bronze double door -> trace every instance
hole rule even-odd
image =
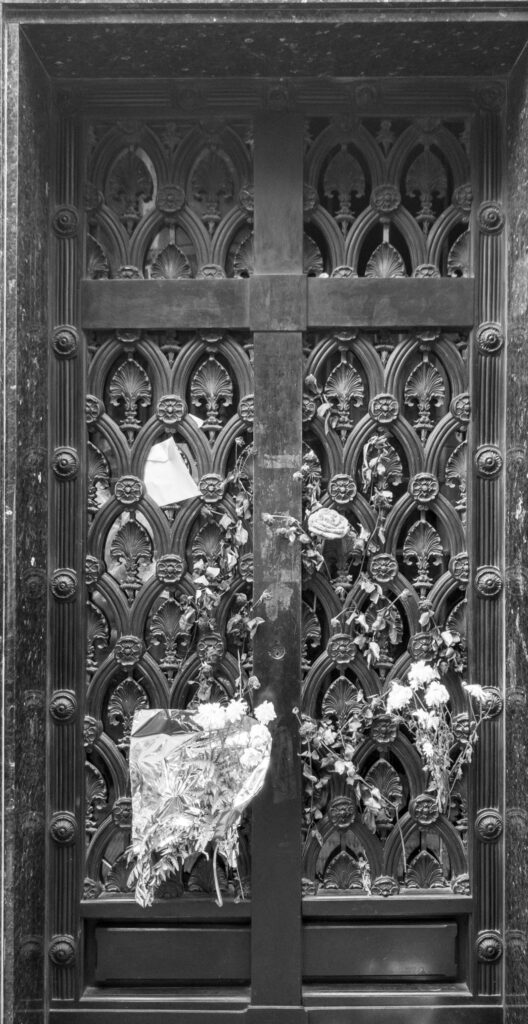
[[[500,751],[501,735],[501,563],[502,229],[499,112],[479,107],[473,92],[404,94],[402,85],[336,103],[305,82],[296,103],[278,85],[240,111],[239,92],[223,83],[224,110],[212,102],[218,83],[204,83],[191,113],[146,99],[140,110],[86,91],[81,112],[57,120],[52,311],[51,637],[49,745],[49,1000],[53,1022],[274,1022],[492,1022],[500,1020],[501,964]],[[130,841],[131,805],[127,761],[132,719],[137,708],[187,706],[198,695],[224,701],[252,673],[278,714],[269,779],[241,833],[242,901],[227,868],[221,874],[225,906],[215,907],[209,863],[197,858],[164,885],[152,907],[142,911],[133,899],[126,853]],[[467,637],[467,677],[489,688],[493,714],[482,729],[475,760],[455,790],[448,814],[435,813],[413,739],[403,730],[372,729],[355,752],[360,772],[396,809],[366,825],[356,800],[336,776],[321,794],[317,828],[303,826],[304,791],[295,708],[314,717],[347,714],[360,693],[371,697],[429,651],[420,615],[427,601],[440,625]],[[395,629],[371,665],[339,615],[350,596],[362,610],[358,567],[346,545],[327,541],[320,565],[308,564],[298,535],[274,527],[300,523],[313,497],[379,541],[368,562],[369,577],[395,602]],[[174,444],[200,493],[183,501],[177,490],[152,490],[144,471]],[[384,507],[365,483],[365,458],[381,444],[387,455]],[[452,705],[462,729],[467,708],[453,683]],[[262,618],[254,638],[247,619]],[[210,589],[199,583],[209,568]]]

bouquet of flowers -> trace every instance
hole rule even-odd
[[[134,863],[131,875],[137,902],[144,907],[151,905],[157,888],[173,872],[178,872],[187,857],[213,849],[213,866],[218,906],[222,904],[216,868],[217,854],[221,854],[229,865],[235,867],[238,848],[238,827],[242,813],[252,799],[262,788],[270,759],[271,735],[268,725],[276,716],[272,702],[264,701],[250,715],[247,703],[240,697],[223,704],[203,703],[191,710],[145,710],[136,712],[131,735],[130,766],[132,797],[132,839],[128,858]]]

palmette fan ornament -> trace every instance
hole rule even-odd
[[[243,811],[263,786],[270,758],[271,734],[267,724],[275,718],[273,703],[264,700],[251,716],[247,704],[243,699],[233,699],[225,706],[215,703],[205,703],[192,710],[143,710],[135,713],[130,742],[130,768],[132,799],[132,839],[128,854],[133,866],[129,883],[135,884],[135,899],[143,907],[151,905],[158,887],[173,873],[177,873],[187,858],[194,854],[209,854],[212,848],[213,868],[218,905],[222,905],[216,867],[218,853],[235,869],[238,849],[238,829]]]

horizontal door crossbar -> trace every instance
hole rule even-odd
[[[474,319],[474,282],[470,279],[344,279],[308,278],[286,275],[262,275],[250,279],[156,280],[102,280],[82,282],[81,324],[84,329],[244,329],[279,331],[304,330],[307,326],[316,328],[345,327],[399,328],[424,327],[465,328],[472,326]]]

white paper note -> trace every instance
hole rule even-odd
[[[147,493],[160,507],[184,501],[199,496],[201,492],[189,472],[173,438],[169,437],[164,441],[154,445],[151,449],[145,465],[144,480]]]

